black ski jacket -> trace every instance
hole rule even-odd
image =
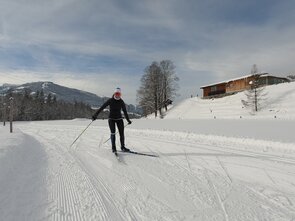
[[[110,111],[109,115],[109,119],[114,120],[118,120],[123,119],[122,117],[121,110],[123,110],[125,117],[128,122],[130,122],[130,121],[126,108],[124,101],[121,99],[117,100],[113,97],[109,99],[95,112],[95,113],[93,116],[94,119],[96,119],[99,113],[108,106],[109,106]]]

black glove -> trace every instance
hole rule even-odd
[[[128,124],[131,124],[133,122],[129,120],[128,119]]]
[[[94,122],[97,118],[97,116],[95,115],[94,116],[93,114],[92,119]]]

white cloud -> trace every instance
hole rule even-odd
[[[254,1],[239,3],[229,0],[221,4],[216,1],[209,2],[199,1],[190,1],[182,2],[175,0],[128,1],[106,0],[81,2],[80,0],[18,0],[14,1],[6,0],[0,0],[0,56],[1,49],[23,51],[32,57],[40,66],[22,71],[13,71],[0,61],[0,67],[12,76],[30,81],[43,80],[50,80],[68,86],[75,87],[102,95],[108,95],[110,89],[118,85],[125,89],[125,95],[135,102],[135,95],[143,69],[153,61],[159,61],[163,59],[170,59],[175,63],[180,80],[181,88],[180,94],[187,94],[202,85],[238,76],[249,72],[254,62],[262,70],[273,73],[286,74],[295,71],[293,63],[295,31],[293,22],[294,14],[292,1],[285,1],[276,5],[272,0],[266,5],[259,3],[267,12],[260,22],[250,18],[255,15],[256,8],[246,11],[253,14],[246,15],[249,19],[237,17],[230,21],[231,12],[242,11],[243,7],[251,5]],[[64,64],[62,59],[58,59],[54,53],[60,53],[65,60],[69,61],[73,56],[77,57],[86,58],[87,62],[79,64],[79,60],[73,65],[78,67],[87,67],[89,59],[93,62],[94,71],[90,73],[82,68],[73,72],[68,62]],[[99,67],[99,56],[110,57],[109,66]],[[13,82],[12,78],[1,78],[1,82]],[[97,77],[105,82],[97,81]],[[236,10],[233,6],[240,6]]]
[[[266,27],[231,27],[230,29],[218,32],[218,37],[215,41],[214,46],[198,51],[188,53],[185,57],[185,62],[188,68],[197,72],[209,71],[216,77],[217,81],[249,73],[252,65],[256,64],[263,70],[271,73],[286,74],[293,70],[294,70],[293,59],[295,55],[295,44],[294,40],[295,35],[295,31],[287,29],[278,31],[278,28],[270,25]]]

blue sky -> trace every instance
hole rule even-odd
[[[230,0],[141,0],[24,0],[0,0],[0,83],[22,83],[34,81],[52,81],[59,84],[92,92],[100,96],[110,96],[117,85],[122,88],[124,100],[129,103],[136,103],[136,94],[144,69],[154,61],[169,59],[175,63],[177,75],[180,79],[180,87],[178,101],[192,95],[200,94],[200,86],[245,75],[249,73],[253,64],[257,64],[260,71],[264,71],[281,76],[285,76],[291,73],[295,74],[294,58],[295,54],[295,2],[291,0],[250,0],[246,1]]]

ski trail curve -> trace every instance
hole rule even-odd
[[[121,211],[117,209],[116,203],[104,183],[90,173],[80,160],[75,156],[73,152],[63,148],[59,141],[60,137],[49,136],[45,131],[26,128],[23,132],[33,137],[43,144],[48,154],[48,160],[50,165],[50,169],[48,172],[48,185],[49,199],[53,204],[47,212],[47,216],[57,221],[66,220],[123,220],[123,215]]]

